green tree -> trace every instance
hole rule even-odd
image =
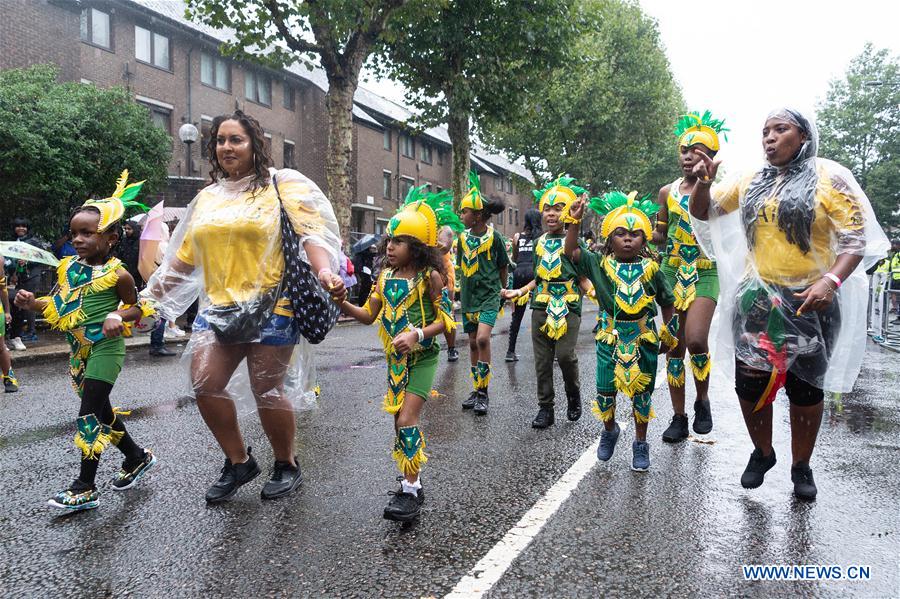
[[[585,32],[572,42],[574,59],[546,75],[539,86],[529,90],[528,99],[519,117],[509,123],[499,123],[489,128],[489,142],[513,155],[522,156],[537,182],[564,172],[574,176],[596,194],[612,189],[637,190],[642,194],[652,192],[676,176],[678,171],[672,131],[675,120],[684,110],[684,103],[661,44],[656,23],[642,12],[637,2],[629,0],[579,0],[578,7],[584,21]]]
[[[104,197],[113,191],[119,174],[127,167],[133,180],[145,179],[144,197],[165,181],[173,144],[168,135],[151,122],[147,110],[137,104],[124,88],[105,89],[73,82],[57,83],[58,68],[50,65],[38,65],[25,69],[13,69],[0,72],[0,178],[3,182],[0,210],[7,218],[19,215],[29,217],[37,231],[48,238],[58,234],[67,221],[70,209],[90,197]]]
[[[348,233],[350,224],[350,205],[353,201],[350,177],[350,165],[353,148],[352,131],[352,108],[362,66],[375,48],[389,38],[384,31],[391,20],[427,17],[427,9],[435,0],[256,0],[187,0],[189,18],[217,28],[227,28],[233,31],[234,39],[221,47],[223,52],[239,58],[261,62],[276,67],[299,63],[311,66],[316,59],[324,69],[329,85],[325,100],[328,124],[327,151],[325,163],[327,190],[343,233]]]
[[[831,82],[825,99],[818,107],[817,120],[820,136],[820,155],[837,161],[850,169],[865,191],[882,226],[893,227],[900,225],[900,121],[900,60],[885,49],[877,49],[871,44],[867,44],[859,55],[852,59],[844,77]]]
[[[470,136],[473,123],[482,128],[494,122],[511,123],[520,113],[520,106],[549,70],[563,62],[578,31],[579,19],[572,9],[575,0],[449,0],[433,19],[399,22],[392,29],[396,42],[385,46],[383,69],[407,88],[406,101],[417,111],[417,125],[430,126],[446,123],[452,146],[452,176],[454,197],[459,198],[465,193],[471,143]]]

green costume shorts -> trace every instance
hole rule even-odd
[[[717,303],[719,292],[719,284],[716,267],[704,269],[698,269],[698,281],[695,285],[696,289],[696,297],[705,297]],[[674,289],[676,282],[676,267],[670,265],[669,260],[665,259],[660,269],[672,289]]]
[[[114,384],[124,364],[125,354],[125,343],[123,337],[104,339],[92,345],[90,354],[86,361],[84,379],[94,379]]]
[[[597,393],[608,395],[613,395],[617,393],[614,370],[616,364],[614,354],[615,346],[601,341],[596,341],[597,364],[596,369],[596,383]],[[658,356],[656,348],[652,345],[646,344],[640,344],[638,350],[639,354],[638,361],[638,367],[642,373],[650,374],[650,381],[645,389],[641,394],[651,393],[655,387]]]
[[[498,310],[484,310],[480,312],[464,312],[463,316],[464,320],[464,325],[463,329],[465,333],[470,334],[474,333],[477,331],[479,324],[485,324],[493,327],[495,325],[498,314]]]
[[[438,346],[435,342],[433,349],[429,349],[410,357],[408,366],[409,370],[409,376],[406,391],[420,396],[427,400],[429,398],[438,365],[439,351]]]

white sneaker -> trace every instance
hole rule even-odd
[[[164,338],[168,338],[173,339],[182,338],[186,336],[186,332],[177,326],[173,327],[168,327],[168,325],[164,333]]]
[[[19,336],[10,340],[11,349],[19,351],[25,351],[26,347]]]

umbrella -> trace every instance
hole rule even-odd
[[[59,265],[59,261],[52,253],[27,243],[16,241],[8,242],[0,242],[0,254],[7,258],[22,260],[29,262],[40,263],[55,267]]]
[[[360,253],[377,244],[380,240],[380,235],[366,234],[351,247],[351,253],[356,254]]]

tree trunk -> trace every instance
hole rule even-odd
[[[468,112],[454,109],[452,102],[448,99],[450,106],[447,122],[448,132],[452,146],[452,172],[451,176],[454,205],[458,206],[459,202],[468,191],[468,173],[470,169],[470,154],[471,144],[469,128],[470,118]]]
[[[353,99],[357,85],[356,79],[344,78],[329,79],[329,89],[325,98],[328,121],[328,129],[327,150],[325,162],[325,171],[328,188],[327,194],[332,203],[340,229],[342,239],[348,243],[350,239],[352,193],[351,176],[351,163],[353,147],[352,140],[352,115]]]

